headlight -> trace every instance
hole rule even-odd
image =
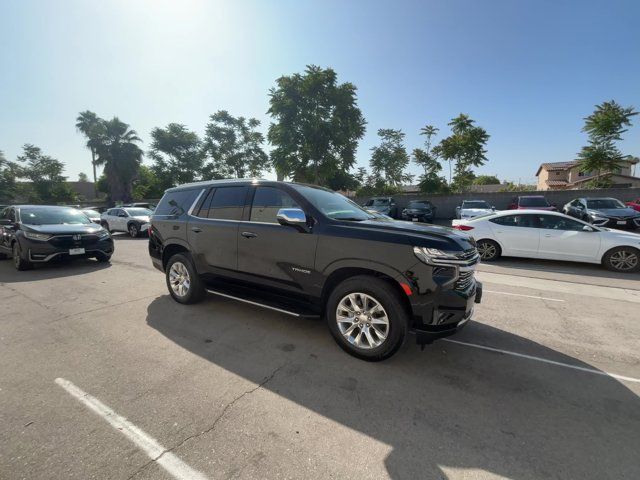
[[[103,229],[104,230],[99,231],[98,234],[98,239],[102,240],[103,239],[108,238],[110,235],[108,231]]]
[[[49,234],[30,232],[24,231],[24,236],[29,239],[41,241],[45,241],[49,239],[53,235]]]
[[[430,264],[436,264],[440,261],[445,261],[458,260],[455,256],[441,250],[432,248],[420,247],[414,247],[413,249],[414,253],[419,259],[425,263]]]

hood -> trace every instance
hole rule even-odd
[[[346,228],[363,232],[362,237],[371,240],[373,235],[379,235],[380,241],[386,241],[421,247],[435,248],[447,251],[458,251],[467,250],[475,247],[475,241],[465,233],[448,227],[433,225],[420,224],[412,222],[384,219],[374,219],[357,222],[340,222],[340,228]]]
[[[404,210],[407,212],[429,212],[433,209],[430,207],[406,207]]]
[[[618,230],[609,228],[600,227],[600,229],[604,231],[605,235],[615,238],[622,241],[625,241],[632,245],[640,246],[640,234],[622,230]]]
[[[67,224],[36,225],[35,225],[23,224],[23,228],[26,230],[39,233],[45,233],[54,235],[73,234],[92,234],[97,233],[103,229],[102,227],[96,224],[77,225]]]
[[[609,217],[609,216],[620,217],[626,217],[631,216],[633,217],[638,216],[638,212],[631,208],[616,208],[612,209],[588,209],[587,212],[591,214],[592,213]]]
[[[527,207],[521,206],[517,208],[520,210],[536,210],[555,211],[556,209],[557,208],[553,206],[543,207],[542,206],[536,207]]]
[[[493,213],[495,212],[491,209],[473,208],[466,208],[461,210],[461,214],[464,215],[468,215],[477,216],[483,214],[489,213]]]
[[[137,220],[139,220],[145,222],[149,222],[150,218],[150,216],[148,215],[139,215],[141,216],[136,216],[128,217]]]

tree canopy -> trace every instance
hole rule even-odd
[[[155,177],[157,184],[154,189],[159,186],[163,190],[180,184],[189,183],[201,179],[204,162],[204,154],[201,141],[196,133],[187,129],[183,124],[171,123],[164,128],[154,128],[151,133],[152,141],[148,156],[154,161],[151,169]],[[148,181],[150,172],[146,171],[139,173],[145,175]],[[147,198],[146,195],[140,198]]]
[[[256,129],[260,126],[260,121],[254,118],[235,117],[225,110],[220,110],[210,116],[210,120],[206,127],[204,150],[208,158],[208,162],[205,168],[205,178],[235,178],[260,177],[263,171],[269,167],[269,158],[263,149],[264,135]]]
[[[612,100],[595,106],[595,111],[585,119],[585,123],[582,129],[588,136],[588,144],[582,148],[578,155],[580,170],[584,172],[595,172],[597,176],[590,182],[593,187],[605,187],[610,185],[610,175],[621,167],[627,156],[623,155],[616,143],[622,139],[622,134],[626,132],[632,124],[632,117],[639,113],[632,107],[623,107]]]
[[[274,119],[268,130],[268,140],[274,147],[271,153],[271,160],[279,179],[289,177],[299,181],[311,181],[317,184],[322,184],[338,170],[347,171],[355,164],[355,154],[358,142],[364,135],[366,122],[357,104],[356,87],[349,82],[338,84],[336,72],[330,68],[325,69],[310,64],[302,75],[298,73],[277,79],[275,88],[270,89],[270,107],[268,112]]]
[[[405,147],[404,142],[405,135],[401,130],[389,129],[378,129],[378,135],[380,138],[380,144],[371,148],[372,153],[370,163],[372,173],[376,179],[381,179],[385,185],[397,187],[406,182],[411,180],[412,176],[405,172],[410,160]]]
[[[22,193],[26,193],[32,202],[55,203],[75,200],[76,195],[66,182],[66,178],[63,174],[64,168],[64,163],[48,155],[43,154],[42,150],[38,147],[31,144],[25,144],[23,147],[23,153],[16,158],[20,163],[15,170],[17,177],[27,179],[32,183],[23,186],[27,191]]]

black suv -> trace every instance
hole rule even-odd
[[[113,239],[107,230],[92,222],[85,213],[75,208],[56,206],[17,205],[6,207],[0,214],[0,258],[12,257],[16,270],[27,270],[37,263],[45,263],[54,260],[93,257],[102,262],[108,262],[114,251]]]
[[[165,273],[169,292],[176,301],[185,304],[199,301],[206,291],[295,316],[324,316],[332,334],[340,346],[350,354],[366,360],[381,360],[395,354],[409,331],[414,331],[421,345],[454,333],[471,319],[474,303],[480,302],[482,287],[474,278],[474,268],[479,259],[473,238],[448,228],[422,225],[377,218],[340,194],[316,186],[260,180],[220,180],[186,185],[167,190],[151,218],[149,250],[154,265]]]

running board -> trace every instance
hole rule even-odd
[[[245,303],[275,311],[296,317],[304,316],[298,313],[286,310],[269,305],[249,300],[218,291],[210,289],[206,289],[207,292],[213,294]]]

